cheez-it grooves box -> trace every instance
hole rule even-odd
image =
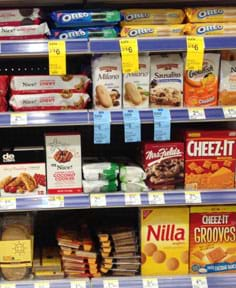
[[[235,174],[236,152],[236,131],[226,131],[194,131],[186,133],[185,172],[185,189],[195,190],[196,189],[231,189],[235,187]]]
[[[202,274],[206,273],[227,272],[231,273],[236,272],[236,206],[207,206],[205,207],[191,207],[190,214],[190,273],[195,273]]]

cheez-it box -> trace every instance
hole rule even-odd
[[[185,169],[185,189],[229,189],[235,187],[236,139],[236,131],[197,131],[187,132],[186,136]]]
[[[191,207],[190,214],[190,273],[197,273],[202,274],[206,273],[227,272],[231,273],[236,272],[236,206],[207,206],[205,207]]]
[[[168,207],[170,208],[165,208],[141,209],[141,259],[142,265],[141,267],[142,275],[146,276],[167,275],[173,275],[188,274],[189,254],[189,209],[186,207]]]

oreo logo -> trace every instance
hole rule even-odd
[[[150,28],[142,28],[140,29],[131,29],[128,33],[129,36],[132,37],[136,37],[140,35],[149,34],[154,32],[154,30]]]
[[[197,34],[200,35],[211,32],[223,30],[223,26],[221,25],[210,25],[208,26],[201,26],[197,28]]]
[[[13,154],[7,153],[3,155],[2,154],[2,159],[4,163],[16,162],[15,161],[15,155]]]
[[[224,14],[224,10],[220,9],[205,9],[207,10],[202,10],[197,14],[199,15],[197,15],[199,19],[204,19],[204,18],[213,16],[220,15]]]

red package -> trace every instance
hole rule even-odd
[[[0,112],[4,112],[7,111],[7,102],[6,97],[8,89],[9,79],[9,77],[5,75],[1,75],[0,78]]]

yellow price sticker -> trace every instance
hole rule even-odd
[[[138,48],[138,44],[137,39],[121,39],[119,40],[121,53],[122,63],[122,71],[124,74],[129,73],[134,73],[139,72],[139,61]]]
[[[186,38],[187,44],[187,54],[186,59],[185,70],[192,70],[197,71],[202,70],[203,66],[204,56],[204,51],[205,47],[204,38],[199,36],[194,36],[196,37],[191,36],[187,36]]]
[[[55,41],[53,40],[48,42],[49,63],[49,74],[52,75],[65,75],[66,73],[66,45],[65,41],[59,40],[61,41]]]

